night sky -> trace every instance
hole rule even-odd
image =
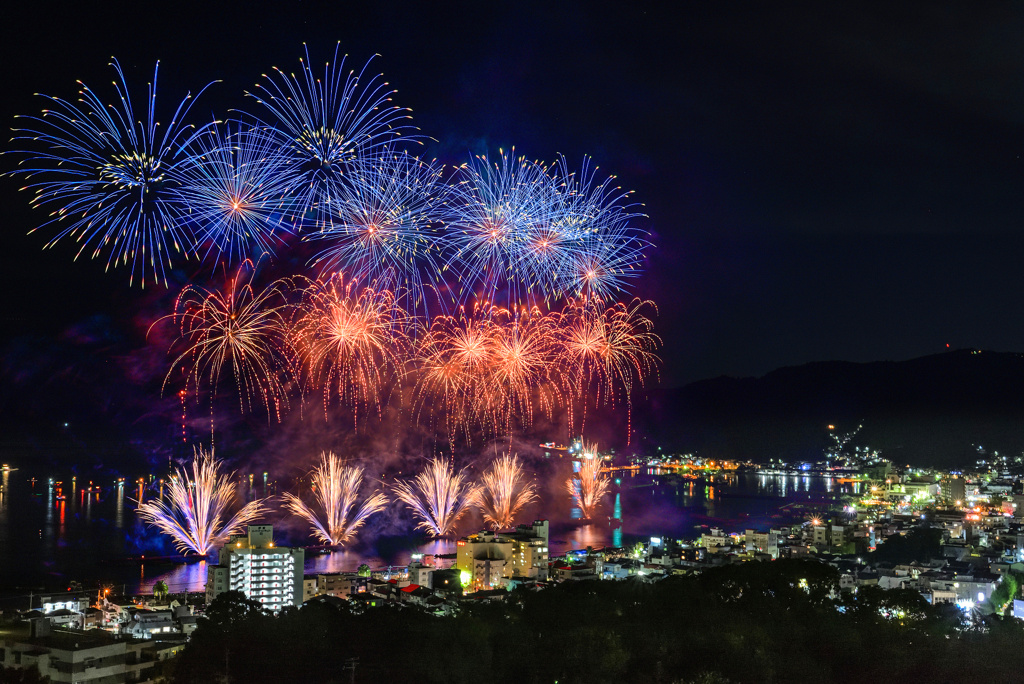
[[[645,204],[645,226],[656,245],[637,293],[657,300],[665,363],[662,381],[670,386],[717,375],[760,375],[777,367],[831,359],[862,361],[910,358],[958,346],[1015,351],[1024,347],[1024,318],[1019,314],[1024,250],[1024,6],[1020,3],[850,3],[776,4],[695,3],[666,10],[654,4],[471,3],[461,7],[434,3],[277,3],[260,11],[258,3],[53,3],[40,2],[4,16],[0,33],[4,79],[2,121],[41,110],[35,91],[72,98],[78,79],[108,93],[111,55],[119,58],[131,83],[143,88],[159,58],[164,106],[218,78],[193,111],[198,121],[252,104],[241,95],[273,66],[295,70],[305,41],[316,61],[324,61],[338,40],[357,66],[376,52],[375,67],[400,91],[395,103],[413,108],[415,123],[432,138],[423,153],[455,164],[501,147],[550,162],[561,152],[577,165],[585,153]],[[4,341],[28,334],[55,335],[98,313],[125,327],[155,296],[128,289],[126,269],[103,274],[103,262],[72,262],[72,244],[41,252],[46,236],[24,234],[43,220],[43,212],[31,212],[15,178],[0,179],[4,241],[0,272],[6,300],[0,318]]]

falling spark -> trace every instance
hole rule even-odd
[[[580,471],[566,481],[566,487],[568,492],[572,497],[574,505],[579,508],[584,519],[592,519],[601,503],[602,498],[610,486],[610,479],[602,475],[601,468],[602,462],[597,453],[596,445],[586,445],[583,450]]]
[[[405,503],[419,520],[417,529],[425,529],[432,537],[443,537],[452,533],[457,522],[467,510],[471,502],[475,497],[475,489],[461,471],[456,474],[451,465],[440,459],[435,458],[429,464],[426,469],[408,482],[400,481],[395,484],[395,494],[399,500]]]

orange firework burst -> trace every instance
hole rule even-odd
[[[592,519],[610,485],[610,479],[602,474],[602,462],[598,454],[596,445],[585,445],[581,454],[580,470],[566,481],[566,487],[568,492],[572,497],[574,505],[579,508],[584,519]]]
[[[483,316],[475,316],[462,311],[456,316],[441,316],[434,319],[418,347],[417,365],[420,370],[416,394],[418,412],[426,405],[443,411],[450,434],[462,429],[468,435],[477,427],[492,431],[509,430],[515,422],[530,425],[538,407],[550,415],[558,400],[559,388],[551,379],[557,355],[555,351],[554,318],[534,308],[516,313],[491,306]]]
[[[314,497],[319,510],[313,508],[291,493],[284,494],[286,508],[310,523],[313,535],[325,544],[336,546],[350,543],[359,529],[371,514],[381,511],[387,504],[387,498],[378,492],[359,503],[359,495],[363,480],[363,467],[344,465],[342,460],[333,453],[323,453],[318,467],[313,472]]]
[[[486,406],[489,389],[482,380],[494,354],[492,323],[488,320],[469,317],[463,312],[456,316],[439,316],[434,318],[418,345],[416,362],[419,372],[415,394],[417,415],[428,405],[432,414],[439,413],[443,416],[450,436],[462,429],[468,436],[479,416],[481,406]]]
[[[340,402],[357,410],[373,405],[379,410],[392,380],[401,379],[408,352],[410,317],[397,302],[395,294],[388,289],[377,289],[373,283],[360,288],[352,281],[346,282],[339,273],[325,281],[313,281],[305,290],[291,334],[304,372],[306,389],[318,388],[322,389],[325,413],[334,393]]]
[[[631,394],[636,386],[643,386],[648,376],[657,370],[658,358],[654,351],[660,344],[660,338],[653,333],[653,321],[646,314],[647,307],[655,308],[653,302],[634,299],[629,304],[617,303],[607,307],[600,299],[570,301],[563,310],[561,324],[557,327],[560,343],[560,365],[566,395],[578,401],[585,411],[588,396],[594,395],[595,403],[614,403],[621,400],[631,407]],[[570,410],[570,431],[574,427],[572,399],[566,403]]]
[[[498,401],[495,410],[498,424],[508,430],[517,418],[523,426],[532,424],[536,406],[550,416],[560,397],[557,384],[551,380],[556,376],[557,344],[555,333],[556,319],[534,308],[515,315],[503,310],[503,320],[496,328],[493,362],[489,370],[488,385],[493,387]]]
[[[482,477],[480,486],[476,493],[475,502],[482,512],[485,522],[496,530],[511,527],[515,517],[524,506],[537,499],[535,484],[527,480],[522,464],[516,456],[506,454],[494,461]]]
[[[175,360],[164,381],[164,389],[175,369],[181,367],[186,373],[186,384],[193,383],[198,393],[204,384],[215,395],[223,370],[229,368],[237,388],[241,408],[244,413],[258,402],[279,419],[282,405],[287,406],[287,380],[290,374],[287,362],[284,318],[286,281],[276,281],[260,292],[251,285],[257,268],[252,262],[247,260],[240,264],[233,278],[228,279],[222,292],[193,285],[186,286],[176,300],[175,313],[170,316],[179,326],[179,338],[187,347]]]

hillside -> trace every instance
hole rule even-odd
[[[818,456],[825,443],[828,423],[844,431],[864,423],[857,442],[884,449],[886,455],[898,462],[944,465],[974,462],[976,445],[1018,456],[1024,449],[1024,354],[971,350],[959,350],[905,361],[864,363],[823,362],[779,369],[759,378],[716,378],[696,382],[679,389],[651,391],[646,404],[638,405],[635,412],[637,430],[652,442],[679,450],[696,451],[709,456],[766,459],[773,457],[810,458]]]

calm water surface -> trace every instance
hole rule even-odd
[[[143,491],[131,483],[93,482],[80,479],[39,477],[21,470],[0,473],[0,590],[56,588],[76,579],[89,589],[100,583],[120,585],[127,591],[151,591],[153,583],[163,579],[172,591],[201,591],[205,585],[207,561],[180,562],[165,557],[175,555],[174,547],[158,533],[143,526],[134,513],[134,499],[161,496],[158,486]],[[583,522],[562,488],[553,484],[527,514],[551,520],[551,553],[590,546],[622,545],[653,536],[691,538],[700,534],[700,526],[722,524],[727,530],[762,529],[781,523],[780,510],[791,502],[857,492],[859,485],[817,476],[762,476],[750,473],[691,480],[653,469],[614,472],[614,482],[596,519]],[[429,541],[407,529],[384,535],[371,524],[367,529],[373,538],[364,540],[358,548],[321,555],[307,552],[306,573],[355,570],[362,562],[376,568],[407,565],[413,553],[434,554],[454,553],[452,541]],[[301,545],[309,542],[295,521],[269,520],[280,528],[279,542]],[[465,534],[480,528],[479,518],[467,517],[459,531]],[[396,508],[390,528],[406,528]],[[248,495],[261,495],[258,483]]]

